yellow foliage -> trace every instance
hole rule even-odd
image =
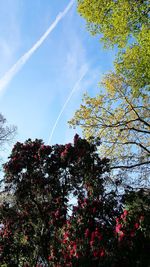
[[[92,136],[101,138],[102,143],[100,147],[100,152],[104,156],[120,161],[129,156],[133,156],[135,154],[137,158],[142,154],[146,159],[150,153],[147,152],[150,150],[150,124],[149,117],[150,113],[148,96],[141,97],[137,98],[133,97],[132,90],[128,87],[123,79],[113,73],[106,76],[102,84],[106,86],[104,94],[102,91],[99,95],[93,98],[87,95],[83,98],[83,103],[80,107],[80,109],[76,111],[74,118],[69,122],[71,126],[80,125],[82,126],[84,136],[88,139]]]

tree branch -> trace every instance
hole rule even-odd
[[[129,169],[133,168],[147,164],[150,164],[150,161],[146,161],[148,162],[144,162],[135,164],[128,166],[121,165],[119,166],[110,167],[110,169]]]
[[[150,134],[150,131],[138,129],[133,127],[130,128],[129,126],[126,130],[126,128],[124,129],[119,130],[121,131],[128,130],[132,130],[138,132],[149,134]]]

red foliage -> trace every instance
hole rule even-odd
[[[4,165],[5,175],[5,184],[9,193],[13,193],[14,202],[8,203],[4,203],[0,208],[0,220],[3,225],[0,229],[0,263],[9,266],[33,266],[42,267],[46,266],[59,267],[78,267],[82,266],[91,267],[109,267],[125,266],[142,267],[148,245],[149,236],[144,232],[147,227],[147,220],[144,213],[136,212],[134,214],[126,209],[122,209],[121,199],[119,205],[115,192],[106,193],[104,187],[104,173],[109,171],[109,159],[100,159],[97,153],[95,143],[90,143],[76,135],[74,138],[74,144],[47,146],[40,140],[33,141],[29,140],[23,144],[18,142],[13,149],[8,162]],[[73,212],[69,212],[70,205],[69,199],[72,195],[77,201],[76,205],[71,207]],[[147,267],[148,260],[144,260],[144,267]]]

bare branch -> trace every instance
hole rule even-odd
[[[146,165],[150,164],[150,161],[146,161],[146,162],[139,163],[128,166],[123,165],[119,166],[115,166],[109,168],[111,169],[131,169],[139,166]]]

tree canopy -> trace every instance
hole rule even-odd
[[[100,152],[111,159],[112,163],[111,168],[124,168],[128,169],[135,167],[145,166],[146,174],[150,163],[150,126],[149,117],[150,113],[149,104],[149,99],[143,96],[137,98],[133,97],[132,93],[122,78],[113,73],[111,73],[105,77],[102,83],[105,90],[103,90],[95,97],[90,97],[85,95],[79,110],[76,112],[74,118],[70,121],[71,125],[78,125],[82,127],[84,135],[88,140],[92,136],[100,138],[101,141]]]
[[[117,74],[123,76],[126,82],[132,89],[133,95],[138,95],[144,89],[149,90],[150,72],[150,68],[149,64],[150,58],[150,32],[149,1],[145,0],[138,0],[134,1],[126,0],[78,0],[78,10],[79,14],[85,18],[87,22],[87,26],[89,30],[92,34],[100,34],[100,39],[104,44],[105,47],[112,47],[117,46],[119,50],[119,54],[116,58],[115,67]]]
[[[32,141],[28,140],[24,143],[17,143],[14,147],[8,161],[4,166],[5,176],[5,190],[13,195],[14,201],[7,200],[0,205],[0,261],[2,267],[44,267],[48,266],[53,267],[87,267],[126,266],[139,267],[148,266],[150,260],[148,256],[149,240],[149,209],[145,208],[141,210],[137,208],[130,211],[129,203],[134,202],[137,192],[134,195],[129,192],[124,199],[118,198],[114,190],[105,191],[105,181],[109,167],[109,160],[105,158],[100,159],[96,149],[96,143],[92,142],[90,143],[76,135],[73,144],[47,146],[40,140]],[[138,197],[146,208],[149,203],[148,198],[142,198],[138,193]],[[70,196],[74,197],[75,204],[70,203]],[[126,197],[128,201],[126,206]]]
[[[94,34],[100,34],[101,40],[107,48],[117,46],[118,52],[114,65],[114,71],[105,75],[100,85],[100,91],[97,96],[91,97],[85,94],[82,105],[76,112],[74,118],[69,122],[73,126],[78,125],[82,127],[85,139],[75,135],[73,143],[69,143],[65,145],[45,145],[43,141],[38,139],[33,141],[29,139],[23,143],[17,142],[12,151],[8,161],[4,165],[4,191],[8,197],[0,199],[0,263],[2,267],[111,267],[126,266],[139,267],[150,267],[149,251],[150,245],[150,204],[149,189],[137,189],[127,186],[121,191],[119,186],[119,180],[115,182],[115,189],[110,183],[107,187],[107,182],[111,176],[111,169],[132,170],[140,171],[140,175],[148,176],[150,163],[150,132],[149,83],[150,73],[149,62],[150,56],[149,13],[149,0],[78,0],[78,11],[87,21],[87,27]],[[6,120],[0,114],[0,139],[1,145],[10,139],[15,132],[15,128],[5,126]],[[135,173],[130,178],[136,179]]]
[[[78,10],[79,14],[85,18],[87,22],[87,26],[90,31],[94,34],[98,34],[102,35],[102,40],[106,46],[110,46],[117,45],[122,48],[128,43],[131,38],[135,39],[141,31],[143,26],[147,27],[149,23],[149,1],[145,0],[115,0],[117,1],[111,0],[78,0]]]
[[[100,34],[100,40],[104,43],[105,47],[112,47],[117,46],[118,50],[114,64],[114,71],[106,74],[100,84],[100,91],[97,96],[91,97],[87,94],[83,97],[83,102],[70,122],[72,126],[81,126],[85,137],[89,138],[90,136],[99,137],[102,143],[100,151],[112,160],[112,168],[116,167],[130,169],[133,167],[138,167],[137,170],[148,177],[150,158],[150,111],[149,107],[150,103],[149,99],[150,64],[150,36],[149,1],[111,0],[107,1],[103,0],[78,0],[78,13],[85,18],[87,22],[87,26],[90,32],[94,34]]]

